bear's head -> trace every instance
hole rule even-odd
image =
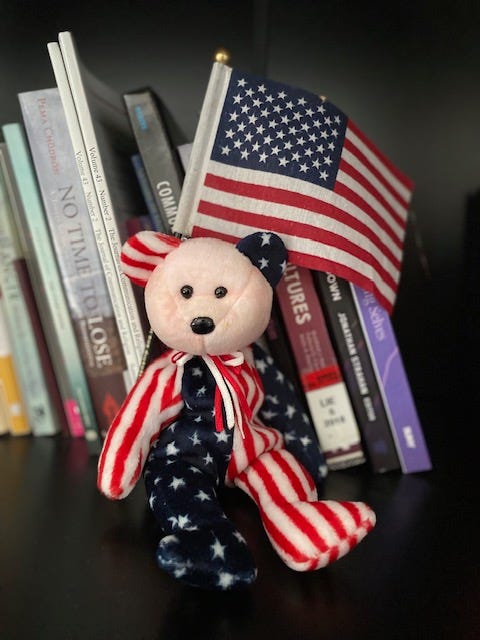
[[[197,238],[181,241],[176,238],[152,231],[142,231],[129,239],[123,248],[121,258],[124,273],[134,282],[145,287],[145,302],[147,314],[152,330],[166,346],[194,355],[221,355],[241,349],[255,341],[264,331],[270,318],[273,290],[286,267],[287,253],[281,238],[272,233],[254,233],[239,241],[236,245],[215,238]]]

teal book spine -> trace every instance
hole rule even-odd
[[[44,321],[44,328],[58,383],[61,390],[72,435],[76,436],[84,435],[89,442],[99,441],[97,424],[84,370],[72,325],[52,244],[25,134],[21,125],[17,123],[2,126],[3,133],[8,149],[19,193],[30,243],[30,255],[26,256],[28,264],[33,266],[38,276],[37,291],[37,302]]]

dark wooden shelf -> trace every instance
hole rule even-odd
[[[124,502],[110,502],[96,492],[96,460],[88,457],[84,442],[59,438],[0,438],[0,636],[6,640],[87,638],[248,639],[264,638],[316,640],[320,638],[365,639],[448,638],[458,640],[478,637],[480,623],[476,597],[480,589],[478,542],[479,530],[476,515],[479,491],[473,468],[461,461],[446,435],[452,431],[451,413],[434,406],[420,406],[428,431],[444,434],[433,441],[434,472],[409,476],[396,473],[373,475],[366,467],[329,474],[323,497],[367,500],[377,512],[378,522],[372,533],[349,555],[325,569],[307,575],[291,571],[277,558],[263,531],[253,503],[236,489],[224,493],[227,511],[247,539],[259,566],[258,580],[248,589],[230,593],[207,592],[186,587],[161,572],[155,565],[154,551],[158,536],[145,499],[142,482]]]

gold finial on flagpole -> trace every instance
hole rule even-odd
[[[215,51],[214,56],[214,61],[217,62],[224,64],[228,64],[230,60],[230,52],[226,49],[222,47],[220,47]]]

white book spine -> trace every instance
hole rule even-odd
[[[101,156],[98,152],[98,145],[94,126],[90,112],[87,97],[72,38],[70,32],[61,32],[59,36],[60,49],[64,64],[84,143],[84,147],[103,219],[107,238],[117,279],[120,284],[124,304],[128,315],[129,325],[136,348],[138,359],[139,365],[145,348],[145,338],[144,333],[131,283],[122,271],[120,257],[122,242],[115,216],[113,206]]]
[[[92,225],[94,231],[101,263],[104,271],[108,289],[122,345],[127,366],[128,376],[125,381],[127,389],[131,388],[138,374],[141,358],[139,357],[140,349],[136,344],[132,334],[130,319],[125,303],[121,285],[110,247],[108,234],[97,195],[77,114],[59,45],[55,43],[48,43],[48,49],[53,69],[65,114],[80,177]]]

